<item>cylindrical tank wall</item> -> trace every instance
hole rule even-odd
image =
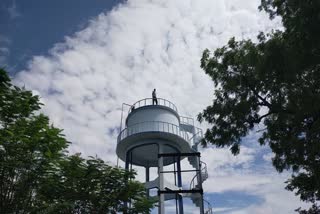
[[[160,106],[153,105],[155,106],[147,106],[140,108],[137,109],[130,113],[130,114],[127,119],[127,127],[129,127],[135,124],[140,123],[154,121],[160,121],[166,123],[175,124],[173,125],[179,126],[179,118],[178,114],[171,109],[170,109],[166,107]]]

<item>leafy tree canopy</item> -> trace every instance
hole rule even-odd
[[[86,160],[77,155],[68,155],[66,151],[69,144],[64,137],[61,130],[50,125],[48,117],[37,112],[41,106],[38,96],[34,96],[31,92],[13,85],[4,70],[0,68],[0,187],[0,213],[116,213],[121,211],[127,213],[147,213],[152,207],[152,202],[145,197],[145,190],[141,184],[133,180],[134,173],[110,166],[100,159],[92,157]],[[132,206],[124,206],[126,202],[130,202]]]
[[[249,40],[236,41],[235,38],[231,38],[227,45],[217,49],[212,53],[208,50],[204,51],[201,61],[201,66],[207,74],[211,77],[215,84],[214,102],[198,115],[199,121],[206,121],[214,126],[206,131],[204,143],[209,142],[219,147],[230,146],[232,154],[239,154],[241,138],[247,135],[250,130],[256,129],[256,124],[263,124],[262,135],[259,140],[260,145],[268,144],[274,153],[273,164],[278,171],[292,170],[292,176],[287,182],[287,189],[295,192],[304,201],[311,202],[315,204],[308,212],[317,213],[320,209],[317,203],[320,199],[320,64],[320,12],[320,1],[310,0],[303,1],[297,0],[262,0],[259,8],[269,13],[270,18],[281,16],[284,28],[283,32],[278,30],[268,34],[259,33],[257,44]],[[308,211],[297,210],[304,214]]]

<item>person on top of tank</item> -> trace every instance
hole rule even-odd
[[[154,104],[158,105],[158,103],[156,93],[156,89],[154,89],[152,93],[152,100],[153,106]]]

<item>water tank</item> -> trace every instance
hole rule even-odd
[[[118,142],[116,151],[119,158],[125,162],[129,159],[132,164],[147,167],[158,167],[158,147],[160,143],[163,147],[163,153],[185,153],[190,152],[191,144],[187,132],[181,128],[180,119],[176,106],[172,102],[158,97],[158,104],[153,106],[151,97],[139,101],[132,105],[125,120],[125,126],[118,136]],[[172,164],[175,161],[168,158],[164,160],[164,165]]]

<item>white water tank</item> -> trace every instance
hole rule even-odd
[[[126,161],[126,158],[136,165],[148,167],[156,167],[158,164],[158,145],[162,144],[164,149],[163,153],[185,153],[189,152],[191,147],[188,134],[180,128],[180,118],[176,106],[168,100],[158,98],[158,105],[152,105],[152,99],[147,98],[139,101],[132,105],[132,106],[125,121],[125,128],[120,133],[118,137],[118,142],[116,152],[121,160]],[[164,165],[169,165],[175,160],[166,159],[164,161]],[[131,153],[130,157],[125,155]]]

